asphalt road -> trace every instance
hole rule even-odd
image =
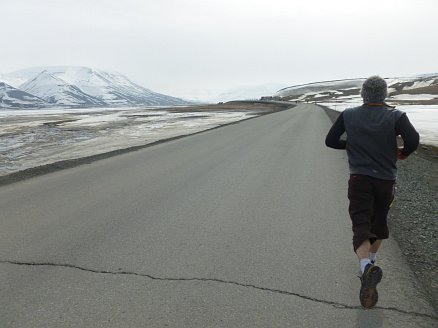
[[[384,244],[378,260],[384,271],[384,279],[379,286],[380,299],[377,309],[362,310],[358,298],[360,283],[357,277],[358,265],[352,249],[350,223],[347,211],[346,187],[348,175],[345,152],[326,149],[323,139],[331,124],[325,113],[316,106],[304,105],[289,110],[264,116],[89,164],[0,187],[0,327],[367,327],[436,327],[438,318],[424,296],[393,239]]]

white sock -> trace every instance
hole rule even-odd
[[[369,256],[370,261],[375,262],[376,261],[376,257],[377,253],[373,253],[371,252]]]
[[[371,262],[369,258],[363,258],[365,259],[360,259],[360,264],[361,272],[364,273],[365,269],[365,267],[369,264],[371,264]]]

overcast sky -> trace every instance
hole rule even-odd
[[[9,73],[26,67],[56,65],[77,65],[119,72],[150,89],[176,96],[200,95],[207,90],[218,92],[238,86],[271,83],[282,83],[286,86],[316,81],[367,76],[374,74],[385,76],[409,76],[424,73],[438,72],[438,0],[370,0],[364,1],[342,0],[269,0],[1,0],[0,26],[2,34],[0,57],[0,73]]]

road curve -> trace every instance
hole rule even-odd
[[[322,109],[312,105],[301,105],[292,109],[256,118],[130,153],[0,187],[0,327],[338,327],[434,327],[438,317],[423,296],[422,292],[393,239],[385,243],[379,261],[384,271],[384,279],[379,286],[380,299],[377,309],[365,311],[360,308],[358,299],[359,283],[356,260],[352,251],[350,222],[347,214],[346,185],[348,174],[345,152],[326,149],[324,139],[331,123]]]

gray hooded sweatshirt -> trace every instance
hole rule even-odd
[[[401,135],[404,142],[404,147],[402,152],[406,157],[417,148],[419,140],[419,136],[417,132],[409,121],[405,113],[385,104],[375,105],[365,104],[359,107],[346,109],[338,118],[327,135],[326,140],[326,146],[337,149],[346,149],[348,155],[350,170],[350,174],[354,174],[365,175],[384,180],[395,180],[397,171],[396,165],[397,157],[397,135]],[[340,140],[341,136],[345,131],[347,135],[347,140]]]

